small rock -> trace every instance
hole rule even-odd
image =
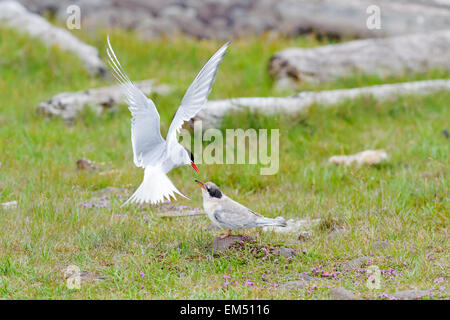
[[[337,287],[339,288],[333,288],[330,292],[331,297],[337,300],[359,300],[360,298],[351,291],[342,287]]]
[[[311,276],[310,276],[305,273],[300,273],[295,276],[296,280],[293,280],[280,285],[281,288],[284,288],[290,290],[296,290],[303,289],[309,281],[310,282],[317,280],[318,279]]]
[[[84,170],[97,171],[98,169],[92,161],[88,159],[82,158],[80,159],[78,159],[76,163],[78,171],[79,170]]]
[[[298,235],[298,240],[302,241],[306,241],[313,237],[313,231],[311,230],[307,231],[304,231],[300,232],[299,237]]]
[[[0,207],[4,209],[13,209],[17,207],[17,201],[10,201],[12,202],[8,202],[2,203],[1,202]]]
[[[291,258],[296,256],[296,252],[294,249],[290,248],[282,247],[284,248],[280,248],[274,249],[273,248],[272,253],[275,254],[282,256],[286,258]]]
[[[302,280],[297,280],[295,281],[291,281],[281,284],[280,287],[283,288],[290,290],[298,290],[303,289],[306,285],[308,283]]]
[[[221,237],[216,237],[213,242],[212,247],[213,251],[223,251],[228,249],[234,245],[236,243],[240,243],[243,241],[248,240],[248,236],[236,235],[230,235],[230,236],[223,239],[219,238]]]
[[[405,290],[396,292],[390,295],[393,297],[400,300],[413,300],[420,299],[425,296],[429,294],[430,293],[426,290],[422,290],[413,289],[409,290]]]

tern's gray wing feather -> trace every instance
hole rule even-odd
[[[230,229],[251,228],[257,226],[258,220],[262,218],[259,214],[232,200],[232,199],[227,198],[223,199],[222,203],[214,212],[214,216],[219,223],[225,226]]]
[[[165,142],[160,133],[160,118],[155,105],[152,100],[147,98],[141,90],[134,85],[123,69],[112,48],[108,36],[108,44],[107,53],[109,57],[111,66],[113,70],[113,74],[120,84],[126,96],[126,100],[132,115],[132,121],[131,137],[134,156],[134,162],[137,167],[145,167],[149,165],[154,165],[165,150]]]
[[[195,116],[202,108],[206,102],[216,75],[218,67],[230,43],[228,42],[220,48],[209,60],[203,67],[187,90],[175,115],[171,124],[166,138],[169,150],[171,145],[177,142],[177,134],[184,122]]]

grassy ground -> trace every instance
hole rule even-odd
[[[203,230],[209,223],[206,217],[166,219],[151,217],[157,209],[135,207],[119,208],[122,201],[115,196],[101,208],[86,208],[80,204],[90,202],[94,191],[110,186],[134,190],[141,182],[143,172],[132,164],[129,113],[125,106],[114,112],[95,117],[91,112],[83,112],[72,125],[37,115],[34,106],[60,91],[73,91],[106,84],[107,80],[91,79],[75,57],[56,48],[48,49],[39,42],[0,28],[0,202],[18,200],[18,209],[0,210],[0,298],[99,298],[226,299],[231,298],[328,299],[331,287],[343,286],[366,298],[378,298],[382,294],[410,288],[433,289],[426,298],[445,298],[448,285],[448,199],[449,141],[441,132],[448,127],[450,93],[442,92],[423,97],[409,96],[386,102],[363,98],[330,108],[313,107],[306,113],[294,117],[239,114],[226,117],[222,128],[280,128],[280,172],[273,176],[259,176],[259,167],[244,165],[201,165],[199,177],[188,167],[175,169],[170,175],[175,184],[193,200],[179,200],[174,204],[201,207],[201,193],[193,178],[215,181],[226,194],[269,217],[302,218],[323,218],[325,222],[313,228],[313,238],[300,242],[295,235],[285,236],[254,230],[246,232],[255,242],[219,255],[213,255],[208,247],[218,232]],[[180,38],[144,42],[130,34],[111,32],[111,42],[132,80],[155,78],[176,88],[169,96],[152,95],[161,115],[163,136],[184,92],[202,65],[221,43],[214,41],[197,41]],[[262,38],[233,41],[220,69],[210,99],[244,96],[282,96],[293,92],[276,91],[267,73],[267,63],[272,53],[289,46],[313,46],[321,44],[312,37],[281,39]],[[327,164],[328,156],[384,147],[391,157],[386,164],[373,167],[334,167]],[[448,73],[437,71],[424,75],[406,75],[385,80],[358,76],[321,86],[302,85],[302,89],[344,88],[390,82],[449,77]],[[341,266],[359,256],[371,256],[372,263],[386,271],[381,278],[381,290],[368,290],[364,275]],[[63,268],[72,264],[102,277],[103,281],[85,283],[80,290],[68,290],[63,278]],[[112,174],[77,171],[75,163],[82,156],[115,170]],[[285,290],[282,285],[301,271],[318,278],[301,290]],[[263,253],[264,245],[298,248],[299,256],[290,259]],[[103,58],[107,33],[90,34],[76,34],[99,48]],[[375,241],[388,241],[389,247],[374,248]],[[324,273],[338,273],[337,277],[325,277]],[[333,234],[334,227],[345,231]]]

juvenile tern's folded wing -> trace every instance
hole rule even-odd
[[[223,201],[221,205],[214,213],[216,220],[225,225],[227,225],[232,229],[248,228],[255,227],[258,219],[263,218],[257,213],[256,213],[242,205],[228,198]]]

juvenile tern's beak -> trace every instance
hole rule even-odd
[[[196,172],[199,173],[199,171],[197,167],[194,162],[191,162],[191,165]]]
[[[206,189],[206,188],[204,184],[205,183],[200,182],[202,181],[196,180],[194,181],[197,182],[205,191]]]

